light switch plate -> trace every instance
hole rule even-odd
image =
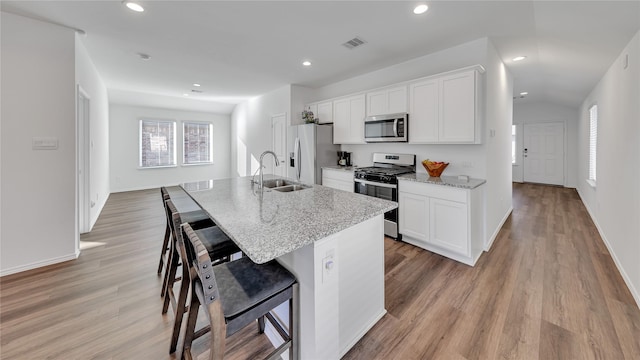
[[[35,150],[54,150],[58,149],[58,138],[54,137],[33,137],[32,140],[32,149]]]

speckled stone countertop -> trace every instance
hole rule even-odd
[[[337,170],[341,171],[350,172],[352,173],[358,168],[354,166],[342,166],[336,165],[334,166],[326,166],[321,168],[324,169]]]
[[[396,208],[397,203],[373,197],[351,193],[317,185],[307,189],[285,193],[267,189],[263,192],[251,186],[251,176],[209,181],[210,188],[205,190],[186,190],[199,205],[206,210],[214,221],[240,248],[250,259],[257,263],[263,263],[300,248],[376,216]],[[195,189],[188,183],[182,186],[186,189]]]
[[[469,181],[459,180],[457,176],[453,176],[431,177],[425,173],[412,173],[408,174],[399,175],[398,178],[399,180],[403,180],[448,186],[453,187],[465,189],[473,189],[487,182],[482,179],[469,178]]]

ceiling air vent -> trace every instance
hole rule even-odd
[[[194,93],[203,93],[203,92],[202,90],[192,89],[191,92]]]
[[[356,37],[352,39],[342,44],[342,45],[351,50],[362,45],[366,43],[366,41],[358,37]]]

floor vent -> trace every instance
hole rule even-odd
[[[353,49],[362,45],[366,43],[366,41],[358,37],[356,37],[342,44],[344,46],[349,49]]]

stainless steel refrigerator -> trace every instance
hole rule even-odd
[[[321,184],[322,178],[322,167],[337,165],[337,153],[340,149],[340,145],[333,145],[333,124],[304,124],[291,126],[288,133],[288,143],[289,161],[287,173],[288,177],[309,184]]]

